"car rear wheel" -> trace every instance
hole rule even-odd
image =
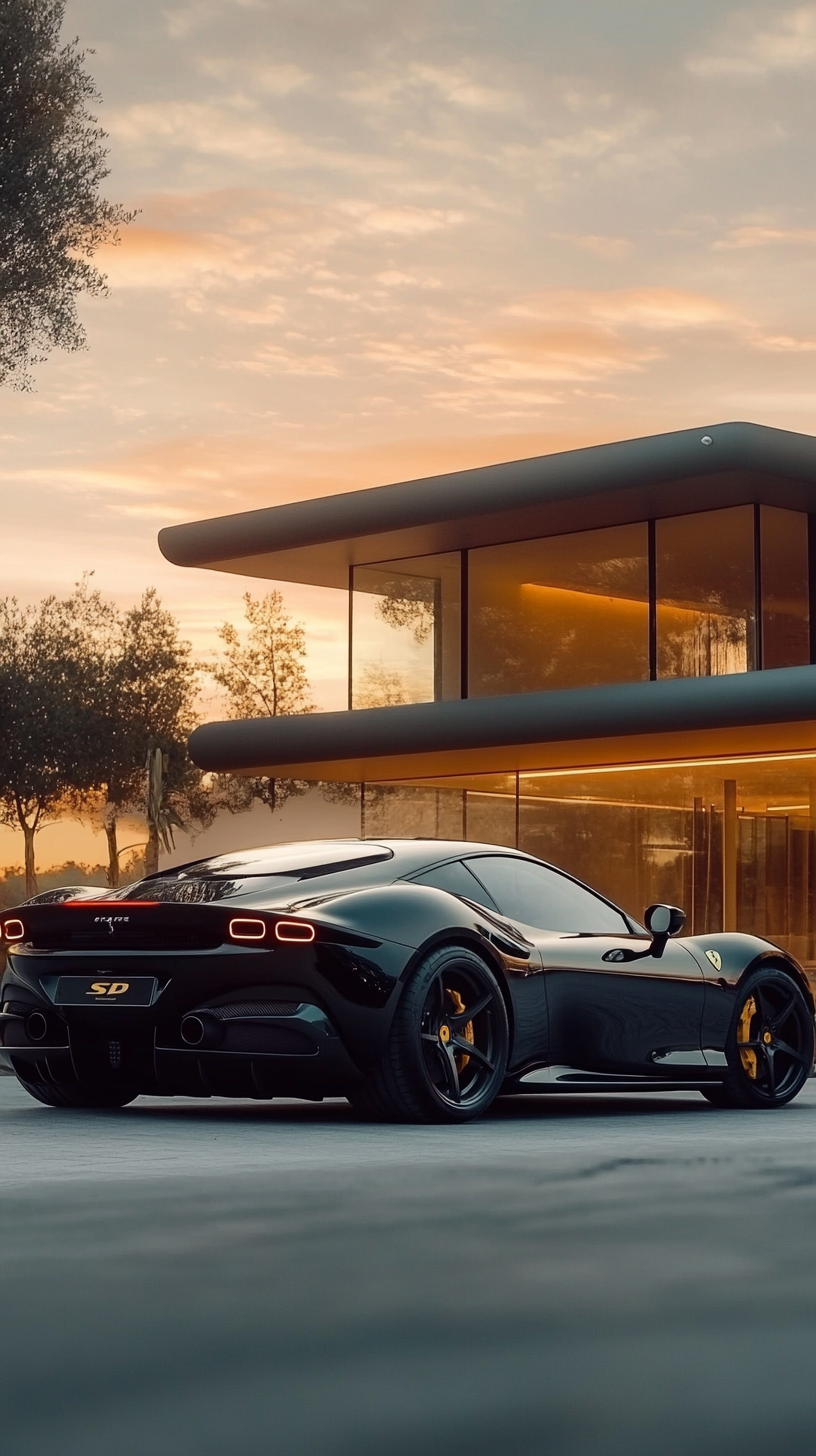
[[[801,989],[789,975],[777,968],[764,968],[750,976],[741,990],[732,1020],[726,1050],[728,1069],[722,1086],[706,1094],[715,1105],[746,1108],[771,1108],[785,1105],[798,1095],[811,1073],[814,1059],[814,1023],[813,1014]]]
[[[471,1121],[485,1111],[496,1097],[504,1080],[509,1049],[509,1026],[504,1000],[495,976],[481,958],[466,947],[446,946],[430,953],[418,966],[406,986],[394,1017],[389,1042],[381,1064],[349,1098],[360,1111],[379,1120],[422,1123]]]
[[[43,1078],[29,1079],[22,1078],[18,1072],[18,1082],[34,1098],[45,1105],[56,1108],[93,1109],[114,1109],[122,1107],[133,1101],[138,1093],[125,1089],[112,1090],[86,1088],[78,1084],[71,1086],[56,1083]]]

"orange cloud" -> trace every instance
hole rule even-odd
[[[618,338],[610,331],[584,325],[554,324],[494,332],[474,351],[487,356],[474,365],[476,372],[493,379],[565,381],[602,379],[611,374],[640,368],[643,363],[659,355],[654,347],[634,347]]]
[[[506,307],[507,314],[545,319],[566,318],[618,327],[629,327],[659,331],[704,327],[736,322],[738,316],[730,305],[712,296],[666,287],[637,287],[613,290],[555,290],[533,296]]]
[[[601,428],[555,429],[485,435],[411,439],[342,448],[285,448],[262,437],[169,439],[144,448],[122,452],[82,474],[81,485],[107,495],[117,484],[123,513],[149,514],[153,508],[158,525],[172,518],[177,521],[334,494],[377,485],[568,449],[607,438]],[[75,476],[65,487],[75,489],[80,482]]]
[[[751,225],[733,229],[726,237],[715,242],[712,247],[717,251],[754,248],[777,244],[800,245],[811,245],[816,243],[816,229],[785,228],[757,225]]]
[[[188,196],[147,198],[140,219],[123,231],[119,245],[104,252],[99,259],[114,285],[124,287],[171,288],[233,284],[303,273],[312,259],[350,229],[348,221],[338,216],[330,217],[327,209],[256,190],[234,189]]]
[[[563,241],[570,242],[581,251],[606,259],[615,260],[623,259],[630,253],[632,245],[630,240],[618,237],[603,235],[553,234],[553,237]]]

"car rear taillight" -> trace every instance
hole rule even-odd
[[[264,939],[266,934],[266,923],[260,919],[244,918],[234,918],[229,922],[228,933],[232,939],[246,941],[259,941]]]
[[[315,940],[316,933],[314,926],[302,921],[278,921],[275,926],[275,936],[277,940],[286,943],[309,943]]]
[[[2,931],[3,937],[9,941],[14,942],[22,940],[25,934],[25,928],[23,922],[19,919],[15,918],[11,918],[2,923]]]

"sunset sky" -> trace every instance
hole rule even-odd
[[[0,395],[3,503],[2,590],[28,600],[70,587],[84,569],[124,605],[154,584],[203,654],[225,615],[238,619],[243,580],[173,568],[158,555],[155,535],[162,524],[583,444],[735,418],[816,432],[816,205],[813,200],[816,6],[733,5],[714,0],[460,0],[200,0],[178,7],[155,0],[68,0],[65,31],[96,52],[87,61],[105,100],[99,114],[110,137],[109,197],[141,212],[119,246],[101,254],[111,296],[82,305],[89,350],[38,367],[35,393]],[[332,593],[286,586],[286,602],[308,627],[311,683],[321,708],[343,704],[343,618]]]

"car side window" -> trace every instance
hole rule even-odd
[[[455,895],[478,903],[489,909],[494,910],[498,908],[484,886],[466,867],[461,861],[450,861],[412,877],[414,883],[427,885],[447,891]]]
[[[556,932],[626,933],[630,929],[622,915],[590,890],[552,869],[512,856],[485,855],[467,859],[467,864],[486,887],[503,913],[528,925]]]

